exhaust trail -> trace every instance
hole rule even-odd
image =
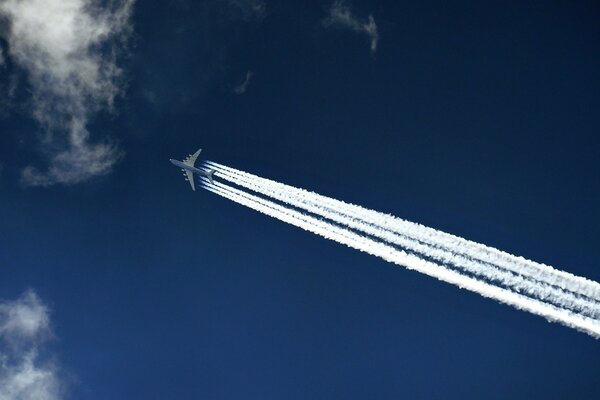
[[[580,315],[523,295],[459,273],[444,266],[418,257],[386,244],[347,229],[257,196],[218,182],[212,184],[202,177],[202,187],[216,194],[267,215],[321,236],[396,264],[419,272],[457,286],[512,306],[544,317],[548,320],[558,322],[588,334],[596,338],[600,338],[600,322],[595,319]]]
[[[561,308],[565,308],[592,318],[600,318],[600,304],[587,298],[579,296],[555,286],[535,280],[527,276],[520,275],[489,263],[482,262],[448,250],[424,244],[407,236],[395,233],[350,217],[343,213],[336,213],[315,202],[307,201],[307,198],[299,198],[295,193],[286,191],[267,183],[258,183],[254,180],[234,175],[222,169],[219,173],[222,179],[285,203],[323,217],[352,229],[360,231],[391,244],[419,254],[436,261],[461,270],[478,278],[493,282],[497,285],[555,305]]]
[[[390,232],[412,238],[428,245],[461,254],[466,257],[488,263],[523,276],[558,287],[579,296],[584,296],[597,305],[600,301],[600,284],[555,268],[504,252],[497,249],[415,223],[398,218],[394,216],[361,207],[267,179],[213,162],[206,163],[220,172],[251,180],[262,186],[278,189],[303,200],[323,207],[352,219],[357,219]]]

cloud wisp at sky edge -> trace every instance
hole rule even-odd
[[[241,19],[245,21],[261,21],[266,17],[267,13],[267,6],[265,0],[225,0],[225,4],[229,7],[231,12],[234,17]]]
[[[4,33],[8,46],[7,56],[26,73],[32,96],[31,114],[44,130],[42,145],[49,160],[48,168],[44,171],[30,165],[22,170],[22,180],[26,185],[45,186],[56,184],[74,184],[109,172],[122,156],[123,152],[108,140],[93,140],[87,126],[91,117],[101,110],[112,110],[115,98],[124,91],[121,82],[123,72],[116,63],[117,56],[131,28],[130,22],[133,0],[109,1],[106,9],[91,0],[5,0],[0,5],[0,14],[8,23]]]
[[[41,354],[45,343],[51,335],[49,313],[48,309],[33,290],[28,290],[17,299],[12,301],[0,302],[0,400],[19,400],[23,399],[38,400],[58,400],[62,398],[63,388],[56,363],[43,360]]]
[[[351,30],[355,32],[365,34],[370,40],[370,49],[373,54],[376,52],[379,38],[378,28],[372,15],[368,16],[367,21],[362,21],[352,14],[351,9],[346,4],[344,0],[335,0],[332,4],[329,10],[329,15],[323,20],[323,24],[327,27],[332,26]]]

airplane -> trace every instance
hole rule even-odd
[[[213,182],[213,175],[215,172],[215,170],[209,170],[207,171],[199,169],[194,166],[195,162],[202,150],[203,149],[199,149],[192,155],[190,154],[183,162],[173,159],[168,160],[176,166],[180,167],[184,173],[185,180],[190,182],[191,187],[195,192],[194,174],[197,174],[201,176],[206,176],[212,184]]]

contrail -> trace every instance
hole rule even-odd
[[[308,201],[308,197],[300,198],[286,190],[281,190],[268,183],[258,183],[248,178],[239,177],[220,168],[219,176],[223,179],[256,192],[317,215],[321,216],[355,230],[360,231],[389,243],[422,255],[444,264],[449,264],[467,273],[494,283],[505,288],[527,295],[555,305],[561,308],[569,309],[592,318],[598,318],[600,314],[600,304],[587,298],[579,296],[555,286],[536,281],[527,276],[520,275],[503,269],[492,264],[469,258],[457,253],[424,244],[408,237],[385,230],[373,224],[368,224],[343,214],[331,211],[316,202]]]
[[[467,257],[489,263],[518,274],[527,276],[531,278],[579,295],[587,297],[596,303],[600,302],[600,285],[596,282],[520,257],[440,231],[386,214],[337,200],[301,189],[263,178],[216,163],[208,162],[211,167],[238,177],[248,179],[264,187],[277,188],[305,201],[324,207],[353,219],[359,219],[368,224],[375,225],[384,230],[413,238],[421,242],[447,250],[460,253]]]
[[[217,182],[212,185],[203,178],[203,187],[221,196],[260,212],[326,238],[394,263],[466,289],[515,307],[544,317],[549,320],[558,322],[586,333],[600,339],[600,325],[598,320],[577,314],[503,288],[484,282],[449,269],[444,266],[426,260],[352,231],[278,204],[272,201]]]

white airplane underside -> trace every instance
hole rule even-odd
[[[191,154],[181,162],[181,161],[170,159],[171,163],[181,168],[186,181],[190,183],[192,190],[195,191],[195,187],[194,174],[207,177],[212,184],[213,182],[213,175],[216,170],[209,170],[207,171],[199,169],[195,167],[195,163],[202,149],[198,149],[193,155]]]

